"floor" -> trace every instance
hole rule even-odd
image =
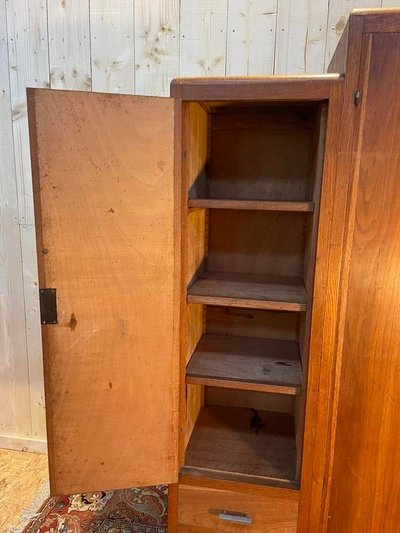
[[[43,489],[48,479],[47,460],[46,455],[25,452],[4,450],[0,450],[0,533],[6,533],[11,529],[20,525],[20,517],[24,510],[28,508],[37,497]],[[37,507],[41,506],[39,501]]]

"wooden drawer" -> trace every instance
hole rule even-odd
[[[179,485],[178,513],[178,533],[238,532],[249,533],[295,533],[297,528],[298,500],[294,499],[276,497],[203,487],[187,485]]]

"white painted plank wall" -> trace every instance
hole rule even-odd
[[[30,434],[24,436],[26,440],[24,447],[31,449],[45,444],[44,395],[43,387],[40,327],[38,323],[38,290],[36,261],[34,260],[35,244],[34,219],[32,194],[30,152],[26,149],[29,144],[29,139],[26,100],[26,86],[49,87],[49,70],[47,24],[47,12],[45,0],[40,0],[35,4],[27,0],[20,0],[16,3],[6,2],[9,44],[10,84],[16,177],[19,212],[19,231],[21,251],[24,301],[24,319],[26,346],[23,352],[29,380]],[[21,388],[25,386],[21,382]],[[17,433],[13,436],[21,436]]]
[[[324,71],[336,46],[349,13],[355,7],[400,6],[399,0],[35,0],[0,0],[0,407],[0,446],[36,450],[45,450],[45,431],[35,238],[25,90],[27,86],[168,96],[170,79],[177,76],[261,75],[275,73],[320,73]]]

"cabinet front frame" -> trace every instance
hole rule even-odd
[[[310,347],[307,381],[303,461],[300,491],[291,491],[300,498],[299,531],[307,531],[309,497],[316,485],[321,491],[320,506],[322,501],[323,480],[327,465],[325,454],[332,414],[329,410],[329,393],[334,383],[334,345],[336,318],[339,282],[340,250],[331,244],[332,239],[340,240],[344,227],[347,192],[346,185],[336,174],[337,156],[337,141],[339,133],[344,80],[341,76],[334,74],[329,76],[299,77],[284,77],[233,79],[176,79],[171,84],[171,95],[178,100],[179,118],[183,121],[183,105],[187,102],[197,102],[203,106],[212,101],[226,102],[247,101],[263,103],[268,102],[323,101],[328,102],[328,114],[323,172],[323,185],[321,194],[311,324]],[[186,415],[185,374],[187,354],[181,338],[179,464],[183,466],[185,451],[185,441],[183,433]],[[182,273],[187,254],[187,244],[185,222],[188,211],[188,191],[185,185],[184,172],[182,171],[181,205],[182,229]],[[186,336],[185,310],[186,304],[186,284],[182,278],[181,311],[181,334]],[[171,525],[176,521],[175,510],[178,503],[177,490],[173,489],[171,496]],[[180,126],[177,146],[183,146],[182,129]],[[260,486],[247,484],[245,490],[258,491]],[[225,483],[207,479],[207,487]],[[262,487],[267,492],[284,490],[271,487]],[[181,476],[179,480],[187,483],[190,476]],[[191,478],[193,484],[201,483],[200,478]],[[327,292],[332,291],[332,299],[327,297]],[[186,154],[181,153],[181,165]],[[246,484],[236,483],[237,487]]]

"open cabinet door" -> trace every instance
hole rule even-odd
[[[33,89],[28,94],[41,295],[43,343],[51,494],[66,494],[177,482],[179,268],[180,225],[175,214],[179,211],[174,174],[174,103],[173,99]]]

